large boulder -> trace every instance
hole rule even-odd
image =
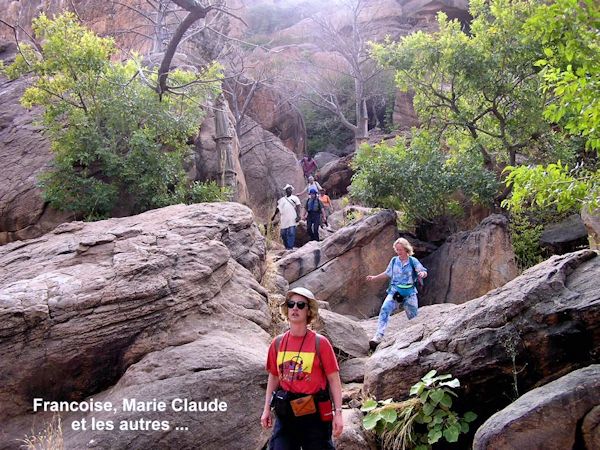
[[[321,332],[328,337],[334,348],[352,357],[366,356],[368,352],[368,337],[362,327],[355,321],[350,318],[322,308],[319,312],[320,320],[323,325]]]
[[[462,385],[461,404],[470,406],[483,419],[509,403],[510,399],[572,371],[596,362],[600,338],[600,287],[597,282],[600,276],[600,259],[594,251],[584,250],[576,253],[554,257],[530,269],[514,280],[478,299],[459,305],[454,305],[443,313],[424,321],[421,313],[431,307],[423,307],[415,320],[404,322],[404,329],[385,340],[367,362],[364,389],[381,399],[392,397],[399,399],[407,395],[411,386],[430,370],[435,369],[441,373],[450,373],[459,378]]]
[[[3,175],[0,179],[0,245],[8,242],[35,237],[49,231],[69,218],[68,214],[58,212],[47,206],[37,185],[37,178],[40,173],[49,168],[50,163],[53,159],[48,139],[43,135],[41,126],[35,123],[40,117],[40,110],[27,110],[21,106],[19,101],[28,84],[28,80],[23,78],[12,81],[0,76],[0,163]],[[14,58],[16,51],[16,45],[11,43],[0,43],[0,58],[7,62]]]
[[[597,411],[600,406],[600,365],[592,365],[575,371],[541,387],[529,391],[514,402],[488,419],[476,432],[473,444],[473,450],[490,450],[514,448],[543,448],[547,450],[583,449],[592,450],[600,448],[600,425],[596,419]],[[590,419],[596,425],[584,433],[583,427]]]
[[[350,166],[353,156],[352,154],[329,162],[319,169],[318,176],[318,181],[331,197],[339,197],[346,194],[351,183],[351,179],[354,173]]]
[[[277,200],[284,195],[283,187],[287,184],[293,185],[297,193],[304,188],[304,176],[294,153],[281,143],[279,138],[263,128],[247,117],[244,122],[245,127],[240,135],[241,153],[240,161],[248,187],[249,197],[249,202],[258,218],[263,221],[267,221],[273,214]]]
[[[376,274],[385,270],[390,259],[393,255],[392,244],[397,237],[396,214],[388,209],[366,217],[354,224],[339,230],[326,240],[319,242],[313,242],[277,261],[278,272],[289,282],[290,287],[302,286],[312,290],[320,300],[329,301],[332,311],[361,318],[373,316],[379,309],[385,286],[383,283],[365,283],[365,277],[369,274]]]
[[[80,401],[91,399],[112,402],[115,411],[87,413],[69,412],[63,415],[65,448],[85,448],[92,439],[96,449],[182,448],[262,448],[267,438],[256,425],[264,399],[264,363],[270,338],[266,330],[272,321],[265,290],[258,283],[264,269],[265,245],[248,208],[234,203],[176,205],[126,218],[89,223],[75,222],[64,224],[40,238],[0,246],[0,370],[0,424],[0,448],[16,448],[15,440],[43,424],[49,415],[31,413],[33,399]],[[117,425],[123,420],[156,420],[169,422],[166,429],[129,432],[73,431],[73,422],[85,418],[88,424],[96,420],[111,420]],[[227,402],[226,412],[177,412],[170,406],[175,397],[198,402],[217,400]],[[123,409],[123,398],[144,401],[165,401],[167,411],[127,412]]]
[[[540,238],[540,245],[548,250],[553,254],[561,254],[577,250],[588,246],[588,232],[579,214],[573,214],[560,222],[546,225]]]
[[[600,250],[600,209],[591,210],[587,206],[582,209],[581,216],[588,234],[588,237],[590,248],[597,250]]]
[[[375,435],[365,430],[362,424],[363,413],[357,409],[345,409],[342,411],[344,422],[344,428],[341,436],[334,440],[335,448],[339,450],[377,450],[377,445]]]
[[[424,305],[438,303],[463,303],[480,296],[495,288],[500,287],[518,275],[514,252],[508,230],[508,221],[503,215],[492,215],[482,221],[478,227],[469,232],[461,232],[453,235],[435,252],[423,259],[422,263],[428,268],[429,274],[421,291],[420,298],[420,303]]]
[[[280,93],[264,84],[260,84],[254,91],[246,112],[249,118],[258,123],[263,128],[278,137],[285,147],[292,151],[296,156],[300,157],[304,154],[306,146],[306,130],[302,114]],[[242,104],[246,100],[247,92],[237,100]],[[252,84],[248,83],[246,90],[250,91]]]
[[[334,153],[327,151],[329,149],[327,149],[324,151],[319,152],[314,155],[314,159],[319,167],[322,167],[331,162],[336,160],[340,157]]]

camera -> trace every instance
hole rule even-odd
[[[396,292],[393,295],[393,299],[398,302],[402,302],[404,299],[404,298],[400,293]]]

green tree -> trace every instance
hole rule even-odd
[[[417,32],[396,43],[374,44],[371,49],[377,60],[385,66],[395,69],[397,84],[403,89],[412,88],[415,92],[415,107],[425,127],[437,133],[441,147],[448,146],[450,151],[456,150],[451,144],[458,143],[470,153],[479,153],[484,168],[500,173],[505,164],[515,165],[517,154],[521,153],[541,161],[560,149],[560,135],[555,134],[541,113],[548,98],[540,89],[541,81],[533,64],[541,46],[523,33],[524,24],[535,8],[535,0],[472,0],[470,4],[470,12],[473,17],[470,30],[464,30],[459,22],[450,20],[442,13],[438,14],[439,31],[434,33]]]
[[[567,132],[581,136],[585,141],[586,148],[600,155],[600,33],[600,7],[592,0],[559,0],[552,4],[540,6],[526,24],[526,31],[543,45],[543,52],[535,64],[541,68],[540,74],[543,80],[542,90],[553,93],[553,98],[543,113],[547,119],[562,126]],[[507,167],[507,182],[513,186],[513,195],[503,204],[517,212],[523,208],[555,206],[559,212],[578,206],[597,207],[600,196],[600,174],[597,157],[581,152],[578,165],[572,166],[559,162],[529,167]]]
[[[421,220],[428,221],[447,213],[461,212],[456,201],[452,200],[453,193],[460,191],[477,202],[490,202],[498,187],[494,174],[482,168],[480,159],[469,153],[456,154],[452,157],[437,150],[437,139],[427,131],[418,131],[414,135],[408,148],[403,140],[397,140],[393,146],[383,143],[373,146],[363,145],[356,154],[353,161],[354,174],[350,190],[352,197],[361,202],[374,206],[396,209],[404,212],[406,221],[410,223]]]
[[[21,45],[21,52],[12,65],[6,68],[6,73],[13,78],[25,73],[35,74],[33,85],[26,90],[20,102],[27,107],[39,105],[44,108],[43,123],[47,128],[55,156],[54,167],[40,178],[46,199],[57,209],[71,211],[83,217],[99,218],[108,216],[116,205],[125,202],[132,205],[134,213],[179,202],[191,197],[191,186],[186,178],[183,164],[190,151],[188,139],[196,133],[203,114],[201,103],[218,92],[218,84],[206,82],[189,72],[174,70],[169,73],[172,91],[157,95],[158,75],[156,69],[143,69],[137,56],[124,62],[114,62],[116,51],[113,40],[99,37],[81,25],[71,13],[65,13],[52,20],[43,15],[33,21],[33,31],[41,46]],[[202,74],[207,81],[219,77],[219,66],[213,65]]]

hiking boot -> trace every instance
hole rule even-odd
[[[375,351],[375,350],[380,343],[381,342],[381,338],[375,337],[369,341],[369,349],[370,347],[371,351]]]

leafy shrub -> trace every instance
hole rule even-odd
[[[228,201],[231,194],[230,189],[223,187],[219,187],[215,181],[201,182],[196,181],[192,185],[185,203],[192,203],[215,202]]]
[[[518,267],[522,271],[523,271],[543,261],[544,260],[543,251],[540,245],[540,238],[544,228],[542,224],[533,225],[525,215],[521,214],[515,214],[511,217],[509,229]]]
[[[450,195],[459,190],[479,203],[490,202],[497,189],[497,184],[494,174],[482,168],[476,159],[469,154],[457,154],[452,157],[440,151],[438,142],[426,131],[416,131],[409,148],[403,140],[396,140],[394,147],[384,143],[373,146],[363,145],[353,159],[353,168],[355,172],[350,189],[351,196],[356,200],[371,206],[401,210],[405,213],[407,222],[414,222],[418,220],[429,220],[449,212],[457,211],[456,204],[450,201]]]
[[[381,437],[384,449],[402,450],[412,448],[419,450],[426,450],[443,438],[448,442],[457,442],[460,434],[469,432],[469,424],[476,419],[477,415],[472,412],[468,412],[461,416],[452,410],[453,398],[457,396],[453,389],[460,387],[460,381],[448,374],[436,376],[436,371],[432,370],[410,389],[410,398],[402,402],[393,402],[392,398],[381,402],[371,399],[364,401],[361,410],[367,413],[363,420],[363,426],[368,430],[372,430]]]
[[[131,204],[134,213],[181,202],[190,186],[184,170],[184,160],[192,153],[187,139],[196,133],[204,112],[198,105],[218,92],[218,84],[205,80],[219,78],[219,66],[213,66],[200,76],[176,69],[169,74],[170,85],[176,86],[177,95],[165,92],[161,97],[152,87],[157,85],[157,69],[142,69],[141,60],[136,56],[122,63],[113,61],[117,49],[111,39],[99,37],[78,23],[73,13],[65,13],[52,20],[42,15],[33,21],[33,31],[42,44],[40,52],[32,46],[20,45],[21,52],[5,72],[12,78],[28,72],[37,76],[20,101],[26,107],[43,106],[43,123],[47,129],[55,157],[52,168],[38,179],[46,200],[56,209],[70,211],[81,217],[95,219],[107,217],[119,203]]]

